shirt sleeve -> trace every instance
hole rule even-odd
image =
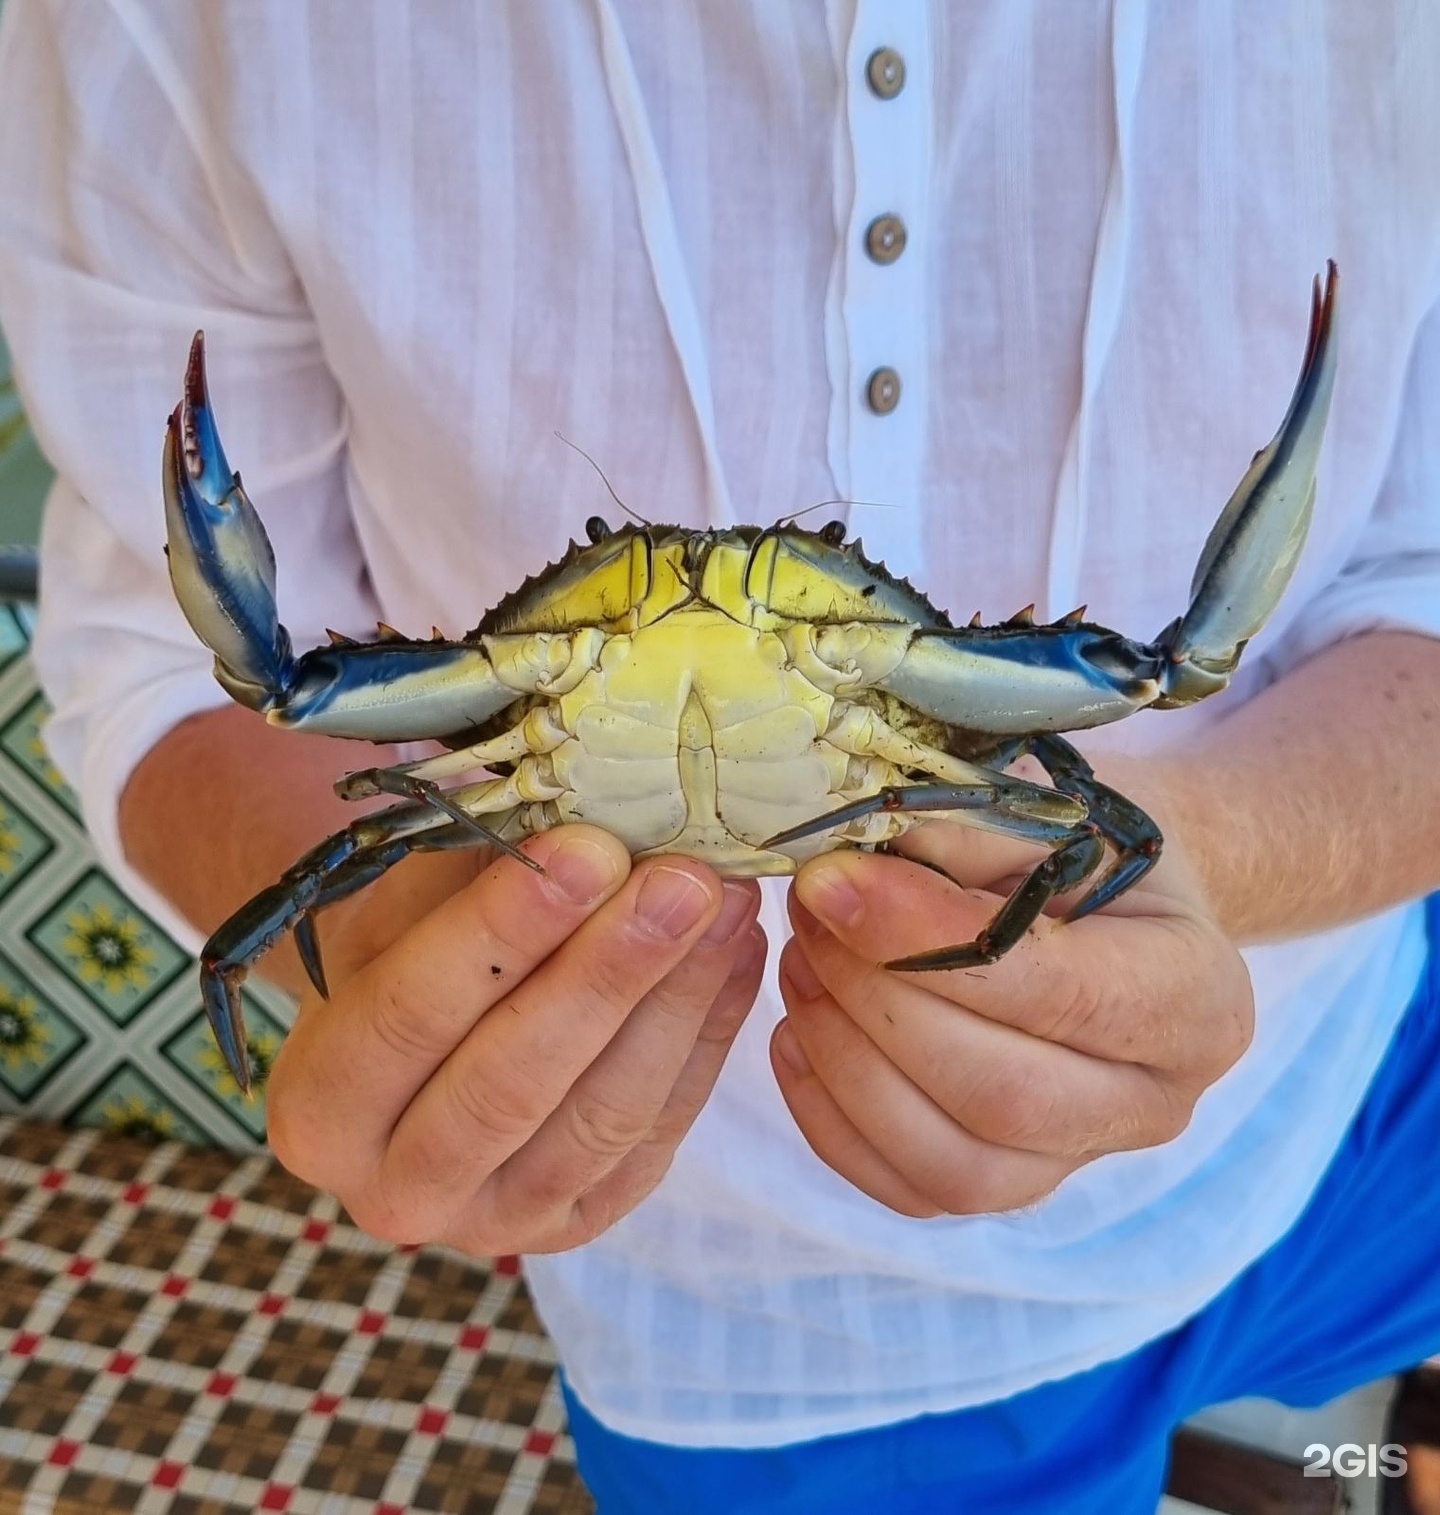
[[[212,660],[177,608],[165,565],[161,459],[165,419],[178,399],[189,341],[197,327],[206,330],[212,394],[232,463],[241,467],[277,549],[280,610],[301,648],[324,638],[318,615],[343,628],[373,623],[378,615],[351,516],[345,476],[345,411],[296,276],[264,201],[199,105],[214,82],[196,74],[206,50],[126,27],[122,8],[54,0],[13,0],[0,24],[0,311],[25,409],[58,476],[46,510],[41,548],[42,595],[33,655],[53,710],[47,737],[55,762],[77,790],[100,857],[142,901],[193,940],[125,862],[118,833],[117,802],[132,769],[157,740],[186,716],[227,702],[212,675]]]
[[[1396,433],[1385,474],[1374,505],[1339,572],[1310,601],[1269,651],[1268,660],[1277,669],[1292,667],[1344,638],[1379,630],[1411,631],[1440,638],[1440,306],[1438,302],[1419,325],[1407,368]]]

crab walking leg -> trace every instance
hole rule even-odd
[[[330,997],[316,927],[316,918],[321,911],[375,882],[384,872],[413,851],[460,850],[490,844],[519,857],[522,862],[530,862],[524,853],[516,853],[505,832],[513,832],[519,837],[530,833],[522,808],[501,816],[498,825],[478,834],[469,819],[432,830],[399,837],[360,850],[324,878],[316,898],[293,925],[293,936],[308,977],[322,998]]]
[[[201,983],[203,1006],[219,1047],[242,1090],[249,1092],[249,1075],[239,988],[250,966],[317,902],[326,879],[357,853],[383,842],[455,824],[439,812],[417,804],[403,804],[366,818],[325,839],[305,854],[274,883],[249,900],[214,932],[201,952]]]
[[[309,979],[323,998],[329,995],[315,923],[317,912],[374,881],[409,851],[491,846],[539,873],[545,870],[517,848],[506,832],[512,830],[519,836],[531,835],[531,785],[519,785],[525,797],[516,804],[516,778],[500,778],[446,793],[431,781],[417,780],[408,788],[403,774],[384,792],[402,795],[452,821],[451,825],[374,842],[347,857],[322,880],[318,894],[293,924],[296,945]],[[482,826],[476,817],[480,814],[499,816],[499,822]],[[388,781],[389,770],[375,770]]]
[[[488,844],[496,847],[532,870],[543,874],[544,868],[502,837],[484,826],[432,780],[387,769],[374,770],[376,792],[413,800],[443,813],[465,828],[475,837],[477,844]]]
[[[931,782],[888,786],[768,838],[761,846],[771,850],[881,812],[948,812],[959,822],[1044,845],[1067,842],[1085,818],[1084,808],[1075,801],[1048,789],[996,773],[973,783]]]
[[[865,706],[837,700],[823,740],[851,756],[879,758],[898,768],[923,771],[935,778],[964,785],[992,783],[997,765],[979,766],[904,735],[891,726],[875,711]],[[1083,808],[1071,807],[1070,819],[1077,822],[1084,819]],[[1037,786],[1032,786],[1039,793],[1047,792]]]
[[[333,788],[338,797],[349,801],[397,791],[389,786],[397,775],[435,782],[463,775],[501,762],[516,763],[528,756],[549,753],[572,736],[562,722],[559,706],[546,704],[529,711],[522,721],[497,737],[476,744],[389,767],[358,770],[339,779]]]
[[[320,993],[326,993],[313,917],[318,911],[362,889],[411,852],[470,848],[482,845],[474,832],[428,806],[406,803],[366,818],[321,842],[217,929],[201,953],[201,992],[206,1016],[230,1071],[245,1094],[251,1090],[240,987],[250,967],[290,928],[295,928],[303,963]],[[495,829],[506,833],[521,816],[516,812],[501,818]]]
[[[1101,855],[1093,857],[1088,827],[1069,840],[1018,889],[987,930],[988,944],[1003,943],[997,951],[1008,950],[1053,896],[1088,876],[1103,859],[1104,842],[1114,847],[1117,855],[1110,867],[1065,918],[1071,922],[1094,912],[1136,884],[1159,860],[1163,839],[1155,822],[1133,802],[1096,779],[1092,767],[1069,742],[1048,733],[1007,742],[992,757],[991,768],[1004,768],[1026,753],[1034,754],[1055,782],[1057,790],[1076,799],[1087,811],[1093,832],[1102,839]],[[974,769],[972,765],[901,735],[865,706],[838,706],[825,739],[847,752],[878,756],[900,766],[924,769],[946,779],[957,769]]]

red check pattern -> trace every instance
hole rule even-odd
[[[141,1515],[531,1515],[586,1515],[593,1507],[575,1471],[550,1344],[534,1314],[514,1258],[485,1263],[435,1249],[395,1249],[358,1232],[331,1199],[294,1180],[264,1154],[239,1156],[0,1120],[0,1515],[79,1515],[132,1510]]]

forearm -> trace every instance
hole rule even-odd
[[[129,861],[202,931],[211,931],[248,898],[273,881],[312,844],[357,819],[365,808],[334,796],[332,782],[346,771],[387,761],[387,748],[276,729],[250,710],[224,707],[194,716],[168,733],[144,758],[128,782],[120,806],[121,835]],[[322,926],[328,958],[343,970],[381,949],[424,909],[474,875],[473,855],[450,855],[413,860],[358,897],[328,910]],[[261,961],[259,972],[294,992],[306,981],[289,936]]]
[[[1195,747],[1165,753],[1149,765],[1130,759],[1097,759],[1097,769],[1154,812],[1164,829],[1180,837],[1228,934],[1242,944],[1287,938],[1349,922],[1440,887],[1440,780],[1430,747],[1440,733],[1440,641],[1405,633],[1375,633],[1339,643],[1286,676],[1210,730]]]

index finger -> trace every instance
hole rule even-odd
[[[327,1002],[311,998],[277,1059],[268,1090],[270,1140],[286,1161],[317,1183],[380,1152],[406,1106],[484,1014],[547,957],[622,885],[632,866],[624,843],[598,828],[570,824],[525,842],[523,850],[545,869],[539,874],[504,856],[415,925],[350,979]]]

